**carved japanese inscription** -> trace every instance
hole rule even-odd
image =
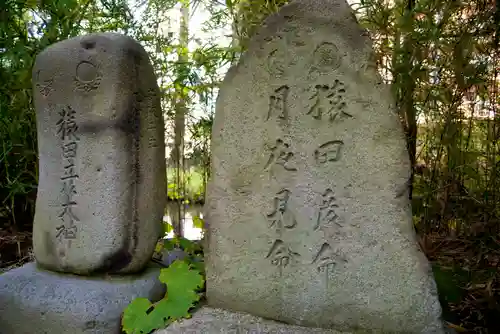
[[[286,119],[288,115],[287,106],[287,100],[289,91],[289,87],[287,85],[283,85],[276,89],[275,89],[269,100],[269,108],[266,120],[268,120],[272,115],[276,115],[280,119]]]
[[[276,239],[270,249],[266,257],[266,258],[270,259],[271,263],[279,268],[280,276],[282,275],[282,270],[286,267],[293,262],[298,262],[300,256],[301,255],[291,250],[282,239]]]
[[[334,224],[341,226],[338,221],[339,217],[336,211],[338,207],[338,205],[333,191],[328,188],[322,195],[316,219],[314,226],[314,230],[318,230],[322,226],[330,226]]]
[[[41,77],[42,74],[40,69],[36,73],[36,87],[42,96],[47,97],[53,90],[53,85],[54,81],[53,78],[49,78],[44,80]]]
[[[267,214],[267,218],[270,222],[270,228],[274,227],[279,232],[281,232],[283,228],[287,229],[291,229],[296,227],[297,223],[296,218],[290,210],[288,203],[289,203],[290,192],[288,189],[284,189],[279,191],[274,198],[273,209],[271,213]]]
[[[353,116],[345,111],[346,107],[346,103],[344,99],[345,89],[345,84],[338,80],[335,80],[333,84],[317,84],[314,88],[310,98],[310,106],[307,114],[320,121],[324,116],[331,122],[345,118],[352,118]]]
[[[329,276],[330,272],[341,262],[347,262],[344,256],[338,252],[334,251],[330,244],[325,242],[321,246],[319,250],[316,254],[312,262],[312,264],[316,269],[319,272],[325,273],[325,283],[328,288]]]
[[[306,44],[300,35],[300,30],[296,26],[290,25],[291,26],[284,27],[283,30],[276,35],[265,39],[266,42],[272,43],[276,44],[268,54],[266,61],[267,69],[270,74],[274,76],[282,76],[287,68],[290,68],[296,61],[298,57],[297,53],[297,49],[305,46]]]
[[[58,216],[62,224],[56,227],[56,238],[60,241],[64,239],[76,239],[78,230],[76,224],[79,220],[73,211],[77,204],[73,198],[77,193],[75,185],[75,180],[79,177],[77,172],[76,161],[79,137],[77,136],[78,126],[75,120],[76,111],[68,105],[59,112],[59,119],[56,124],[57,128],[57,134],[62,141],[63,172],[60,178],[62,183],[62,193],[63,201],[61,205],[61,210]]]
[[[264,168],[265,171],[269,171],[274,165],[278,165],[282,166],[285,170],[290,171],[297,171],[297,169],[292,160],[293,160],[294,154],[290,148],[290,144],[285,142],[281,139],[277,139],[275,145],[270,148],[270,155],[268,160]]]
[[[344,144],[343,140],[333,140],[325,143],[321,145],[314,151],[314,155],[315,161],[321,164],[325,164],[329,161],[335,162],[340,160],[341,154],[341,150]]]
[[[135,108],[138,110],[145,110],[144,114],[146,115],[146,130],[147,142],[148,148],[153,148],[158,147],[156,128],[158,123],[161,122],[155,113],[154,98],[156,96],[156,92],[154,89],[150,89],[143,93],[138,92],[134,94],[134,98]]]
[[[155,109],[154,103],[154,99],[157,93],[153,88],[148,91],[145,99],[147,103],[147,108],[143,108],[149,111],[148,115],[147,128],[149,134],[148,139],[148,148],[153,148],[158,147],[156,132],[157,124],[159,124],[160,120],[158,120],[157,116],[154,111]]]
[[[286,67],[286,62],[284,59],[284,55],[277,49],[273,49],[269,54],[267,58],[267,68],[270,74],[278,76],[280,76],[283,74]]]

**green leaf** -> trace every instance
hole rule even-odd
[[[177,244],[174,239],[164,239],[164,248],[169,251],[172,250],[177,247]]]
[[[204,280],[198,271],[193,269],[185,261],[176,260],[167,268],[161,270],[159,278],[161,282],[167,285],[167,294],[165,298],[154,304],[144,298],[137,298],[125,309],[122,321],[123,330],[128,334],[148,333],[156,329],[164,327],[168,323],[183,318],[190,317],[189,311],[200,298],[196,291],[203,286]]]
[[[188,253],[192,253],[200,249],[199,245],[196,243],[192,241],[182,237],[176,237],[176,241],[179,246],[186,252]]]
[[[205,264],[203,260],[203,256],[198,255],[194,255],[192,260],[191,265],[193,268],[201,273],[205,273]]]
[[[203,219],[198,216],[194,216],[193,219],[193,226],[196,228],[203,229],[204,225],[204,223]]]
[[[164,222],[164,232],[167,234],[171,232],[172,230],[173,232],[173,227],[170,223]]]
[[[26,0],[25,5],[27,10],[28,9],[35,9],[37,6],[38,1],[36,0]]]
[[[148,318],[147,312],[153,305],[148,299],[144,298],[135,298],[127,307],[124,311],[122,321],[122,325],[123,329],[127,334],[144,333],[148,333],[156,328],[154,325]]]
[[[192,270],[190,266],[184,261],[176,260],[167,268],[162,269],[159,278],[161,282],[167,284],[168,288],[168,298],[170,299],[173,295],[187,293],[192,292],[197,295],[194,291],[202,287],[204,281],[202,277],[197,270]]]

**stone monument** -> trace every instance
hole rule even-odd
[[[39,181],[33,232],[33,245],[36,264],[31,263],[0,276],[0,333],[7,333],[42,333],[110,333],[119,331],[120,313],[135,297],[148,297],[156,301],[162,297],[165,289],[158,280],[159,269],[149,264],[157,241],[163,232],[162,220],[166,200],[164,183],[166,174],[163,117],[160,104],[160,94],[155,75],[147,54],[140,44],[126,36],[114,33],[101,33],[72,38],[52,45],[38,55],[33,70],[34,101],[37,114],[39,161]]]
[[[228,324],[241,332],[311,333],[313,328],[323,328],[318,332],[389,333],[442,333],[441,309],[430,265],[418,247],[412,224],[411,208],[405,188],[410,175],[410,164],[403,131],[388,88],[384,86],[375,67],[370,39],[360,27],[345,0],[296,0],[285,6],[276,14],[267,19],[238,63],[226,76],[219,93],[212,137],[212,176],[207,195],[206,213],[207,231],[206,250],[207,296],[208,306],[194,314],[193,318],[173,325],[160,333],[223,333]],[[271,325],[264,318],[280,321]]]

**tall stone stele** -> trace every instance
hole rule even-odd
[[[87,275],[95,273],[134,273],[142,270],[150,259],[162,230],[162,220],[165,203],[165,164],[164,123],[160,103],[160,95],[153,68],[143,47],[128,36],[112,33],[103,33],[72,38],[52,45],[38,55],[33,69],[34,101],[37,113],[39,161],[39,181],[33,232],[33,246],[37,264],[54,271]]]
[[[404,134],[388,88],[382,83],[374,63],[370,38],[360,27],[345,0],[295,0],[266,20],[237,65],[229,71],[219,92],[212,136],[212,176],[207,195],[206,220],[208,224],[206,259],[208,306],[246,313],[291,324],[312,327],[332,328],[340,331],[390,333],[442,333],[441,310],[430,265],[418,246],[412,224],[411,208],[406,190],[410,172],[410,164]]]

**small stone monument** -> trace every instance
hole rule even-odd
[[[7,333],[39,333],[119,333],[120,313],[135,297],[148,297],[152,300],[160,300],[165,289],[158,280],[159,269],[148,264],[163,230],[162,219],[166,200],[164,182],[166,173],[163,117],[160,104],[160,94],[155,75],[147,54],[140,44],[126,36],[114,33],[101,33],[72,38],[52,45],[38,55],[33,70],[34,101],[37,115],[39,158],[39,181],[33,232],[33,245],[36,262],[0,275],[0,333]]]
[[[389,91],[382,82],[373,62],[370,38],[360,27],[345,0],[295,0],[267,19],[236,67],[229,71],[219,93],[212,137],[212,176],[207,195],[206,219],[208,228],[206,241],[207,307],[194,314],[193,318],[174,325],[159,333],[221,332],[230,325],[243,332],[313,333],[312,328],[322,328],[324,333],[342,332],[407,333],[442,333],[441,310],[430,266],[417,244],[412,224],[411,208],[405,188],[410,175],[410,165],[403,131]],[[280,321],[273,325],[263,318]]]
[[[38,56],[33,71],[37,120],[40,163],[39,183],[33,234],[34,253],[39,264],[51,270],[81,274],[100,272],[132,273],[141,270],[151,258],[157,240],[164,229],[161,224],[165,206],[163,181],[165,173],[164,127],[156,78],[146,53],[140,45],[129,38],[114,33],[68,40],[48,48]]]

